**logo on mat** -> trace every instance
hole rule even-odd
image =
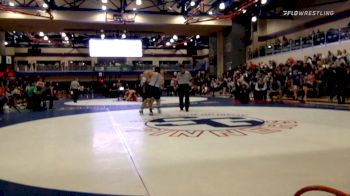
[[[293,121],[281,121],[275,120],[271,121],[267,121],[260,119],[248,117],[243,115],[223,114],[192,114],[190,115],[179,115],[173,116],[169,115],[160,117],[155,117],[151,119],[145,119],[146,131],[152,136],[188,137],[198,137],[208,135],[220,137],[237,136],[245,136],[250,134],[265,134],[278,132],[292,128],[297,126],[297,122]]]

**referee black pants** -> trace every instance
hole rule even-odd
[[[185,96],[185,109],[188,110],[190,105],[189,94],[190,96],[190,86],[187,84],[179,84],[178,89],[179,102],[180,106],[179,104],[181,110],[183,110],[184,106],[184,103],[183,100]]]

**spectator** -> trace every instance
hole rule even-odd
[[[278,100],[281,104],[282,102],[282,90],[280,81],[279,81],[276,79],[272,78],[272,82],[270,84],[270,88],[269,86],[270,91],[269,92],[269,96],[271,100],[271,103],[274,103],[274,98],[275,96],[277,101]]]
[[[260,77],[258,80],[258,81],[255,85],[254,97],[255,101],[262,101],[266,103],[267,87],[267,82],[262,78],[264,77]]]

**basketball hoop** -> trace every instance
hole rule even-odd
[[[137,13],[124,13],[122,16],[123,22],[125,22],[130,23],[135,22],[136,14]]]

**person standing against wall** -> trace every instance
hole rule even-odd
[[[70,89],[71,93],[74,103],[76,103],[78,99],[79,95],[80,83],[79,85],[78,78],[74,78],[76,79],[72,81],[70,85]]]
[[[189,110],[190,102],[189,95],[190,97],[191,83],[192,77],[189,71],[185,70],[185,69],[184,65],[180,64],[179,67],[179,72],[177,75],[177,79],[176,79],[178,86],[179,105],[180,109],[183,110],[184,106],[187,113]],[[184,99],[185,96],[185,105],[183,100]]]

